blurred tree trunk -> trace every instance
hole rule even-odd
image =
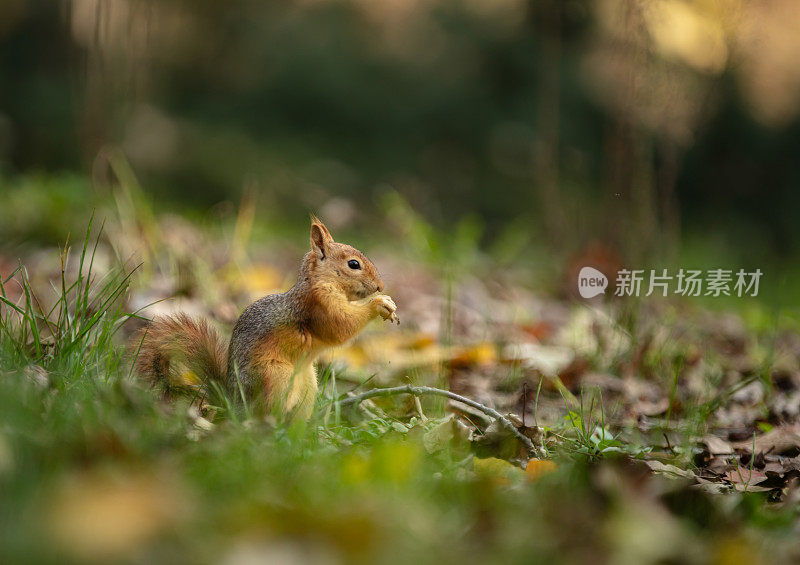
[[[87,163],[92,163],[105,145],[122,141],[124,123],[135,108],[143,99],[143,91],[146,86],[146,68],[152,6],[150,0],[93,0],[88,7],[77,10],[74,2],[66,3],[67,24],[76,40],[85,44],[85,58],[81,65],[75,65],[80,76],[78,81],[83,87],[83,106],[80,113],[82,148]],[[86,33],[91,29],[91,37]]]
[[[622,103],[614,110],[613,123],[608,130],[606,144],[607,163],[606,180],[605,212],[602,219],[605,225],[606,239],[623,252],[634,267],[642,267],[646,259],[655,251],[654,244],[660,231],[656,191],[653,137],[637,120],[641,91],[639,71],[647,64],[647,53],[635,48],[624,48],[618,56],[624,58],[621,67],[625,69],[626,77],[620,87]],[[624,35],[630,40],[631,46],[645,43],[639,35],[645,34],[638,0],[627,0],[620,8],[623,12]]]
[[[539,25],[539,35],[541,39],[541,49],[538,94],[537,123],[537,137],[535,145],[535,182],[543,212],[545,228],[550,241],[551,247],[562,248],[566,242],[565,210],[561,192],[559,166],[560,91],[562,47],[562,2],[558,0],[548,0],[533,4],[535,20]]]
[[[660,214],[660,222],[663,236],[661,250],[668,262],[673,264],[677,262],[681,236],[680,206],[676,188],[681,160],[681,152],[676,143],[670,140],[662,140],[659,145],[658,190]]]

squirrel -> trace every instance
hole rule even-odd
[[[317,217],[312,215],[310,238],[311,248],[303,257],[295,286],[283,293],[268,295],[249,305],[237,320],[227,349],[216,331],[207,320],[191,317],[183,313],[156,318],[137,335],[138,353],[135,363],[138,374],[155,384],[161,383],[168,392],[171,383],[179,381],[175,366],[177,362],[195,374],[205,386],[217,383],[233,398],[241,401],[242,397],[257,408],[293,418],[308,419],[312,412],[318,388],[314,363],[319,355],[329,348],[343,344],[355,336],[372,320],[378,317],[399,323],[393,298],[383,293],[384,284],[375,266],[362,252],[348,245],[335,242],[329,231]]]

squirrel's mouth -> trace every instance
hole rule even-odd
[[[358,289],[354,289],[353,293],[356,299],[362,300],[372,296],[378,293],[377,288],[372,288],[362,283]]]
[[[369,290],[365,289],[361,289],[361,290],[355,292],[355,297],[358,299],[364,299],[368,297],[372,294]]]

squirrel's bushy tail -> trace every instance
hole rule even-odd
[[[193,318],[183,313],[174,315],[157,317],[137,335],[132,344],[134,354],[138,350],[135,366],[139,375],[151,381],[154,385],[162,388],[166,394],[175,389],[183,388],[192,384],[208,384],[215,381],[219,383],[224,383],[227,367],[227,347],[217,332],[206,320]]]

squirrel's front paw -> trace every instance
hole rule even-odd
[[[375,296],[372,300],[372,304],[376,311],[384,320],[388,320],[399,323],[399,319],[396,314],[397,307],[392,298],[387,295],[382,294]]]

